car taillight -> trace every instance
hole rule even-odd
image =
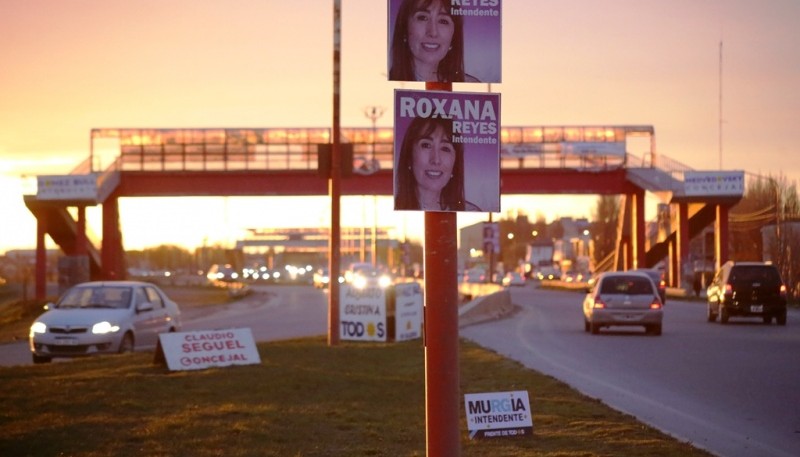
[[[733,291],[732,285],[730,284],[726,284],[725,287],[725,295],[732,295]]]
[[[601,309],[606,307],[605,303],[598,297],[594,300],[593,307],[593,308],[597,309]]]
[[[782,298],[786,298],[787,293],[787,289],[785,284],[781,284],[779,291],[780,295]]]
[[[655,310],[661,309],[662,305],[659,299],[656,296],[650,306],[650,309]]]

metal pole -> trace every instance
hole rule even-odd
[[[365,109],[365,114],[372,122],[372,131],[371,140],[372,146],[370,167],[376,171],[377,171],[376,160],[376,124],[378,119],[383,115],[384,111],[382,107],[373,106]],[[371,247],[372,257],[372,264],[375,268],[377,264],[377,196],[373,194],[373,214],[372,243]]]
[[[459,347],[458,314],[456,212],[425,212],[425,336],[426,430],[426,448],[428,457],[458,457],[460,453],[459,412],[459,365],[458,361]],[[437,90],[452,91],[452,83],[426,82],[426,90]]]
[[[340,133],[340,65],[341,43],[341,0],[334,0],[333,20],[334,24],[333,48],[333,117],[331,163],[331,175],[329,179],[329,195],[331,199],[331,227],[329,245],[329,279],[328,334],[328,346],[334,346],[339,344],[339,303],[340,247],[341,228],[340,223],[340,191],[341,168]]]

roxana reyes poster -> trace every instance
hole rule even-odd
[[[456,82],[479,83],[500,83],[502,63],[501,29],[502,9],[501,0],[388,0],[388,80],[399,81]]]
[[[395,210],[500,212],[500,95],[493,93],[470,93],[460,92],[395,90],[394,175]]]

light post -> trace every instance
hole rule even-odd
[[[376,158],[376,128],[377,120],[382,116],[385,111],[383,107],[371,106],[364,109],[365,116],[371,120],[372,124],[371,147],[371,154],[370,169],[377,171],[379,168]],[[373,195],[373,220],[371,256],[373,266],[377,266],[377,196]]]
[[[781,234],[781,194],[778,182],[775,178],[769,177],[770,181],[774,188],[775,192],[775,216],[776,226],[775,233],[777,245],[776,262],[781,274],[783,274],[783,268],[784,264],[783,259],[783,244]]]

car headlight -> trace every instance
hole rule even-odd
[[[355,288],[360,289],[364,289],[367,285],[367,279],[364,277],[359,275],[353,278],[353,284]]]
[[[104,321],[93,325],[92,330],[92,334],[104,334],[111,333],[115,332],[119,330],[119,325],[112,325],[109,321]]]
[[[391,278],[388,276],[381,276],[379,279],[379,286],[382,288],[386,288],[390,286],[391,284]]]
[[[45,334],[47,329],[46,324],[38,321],[33,323],[30,329],[30,333],[31,335],[36,334]]]

